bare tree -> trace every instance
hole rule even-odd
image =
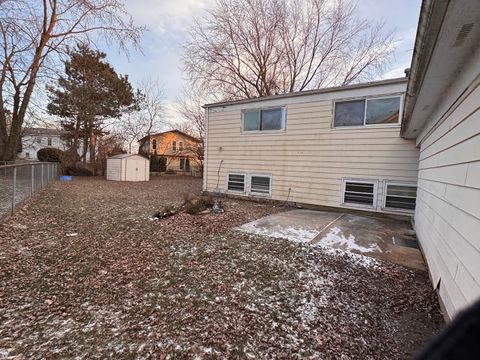
[[[202,88],[213,89],[224,99],[248,98],[311,89],[333,85],[342,85],[374,78],[384,68],[394,50],[393,34],[384,31],[384,25],[358,18],[355,4],[349,0],[218,0],[215,7],[202,18],[196,20],[189,33],[190,37],[185,46],[184,65],[190,79]]]
[[[206,94],[208,93],[194,85],[184,89],[182,96],[178,99],[176,109],[182,118],[184,120],[179,124],[178,129],[200,140],[199,144],[192,144],[188,149],[194,156],[202,172],[203,172],[204,156],[205,124],[205,112],[201,105],[211,101],[213,96]]]
[[[15,157],[23,122],[37,83],[46,80],[57,67],[60,59],[67,47],[79,42],[89,44],[97,40],[118,43],[121,49],[126,50],[129,43],[138,46],[143,29],[134,25],[121,0],[0,0],[0,159],[10,160]],[[11,124],[6,123],[6,110],[11,112]]]
[[[153,133],[159,131],[166,123],[164,119],[164,92],[162,84],[156,79],[145,79],[140,82],[136,97],[137,97],[137,105],[134,110],[126,113],[120,127],[126,141],[130,154],[133,150],[133,144],[139,141],[143,138],[148,138]]]

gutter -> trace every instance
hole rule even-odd
[[[414,49],[410,70],[405,100],[400,134],[403,138],[410,122],[411,118],[417,99],[422,87],[432,57],[447,10],[451,0],[423,0],[418,24]]]
[[[296,97],[319,94],[335,92],[351,89],[356,89],[393,84],[404,83],[408,80],[404,77],[400,77],[402,78],[398,78],[376,81],[368,82],[342,86],[322,88],[321,89],[309,90],[282,94],[238,100],[234,101],[227,101],[215,103],[206,104],[201,107],[206,109],[216,107],[221,107],[233,105],[249,103],[268,100],[277,99]]]

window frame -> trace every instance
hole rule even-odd
[[[249,173],[248,176],[248,194],[250,195],[264,197],[271,197],[272,195],[272,174],[253,173]],[[269,190],[268,194],[264,193],[261,193],[252,191],[251,185],[252,177],[262,177],[269,178]]]
[[[340,196],[340,206],[371,209],[377,210],[378,188],[378,180],[374,179],[368,179],[346,178],[342,178],[342,184]],[[373,184],[373,204],[371,205],[356,203],[345,202],[345,196],[346,184],[350,182],[354,183],[367,184]]]
[[[183,141],[179,141],[178,144],[178,151],[182,151],[184,150],[183,145]]]
[[[337,130],[347,129],[380,128],[400,127],[402,123],[402,118],[404,102],[404,93],[395,93],[393,94],[375,96],[357,97],[337,99],[333,100],[332,113],[331,128]],[[388,98],[400,98],[399,115],[397,123],[379,124],[366,124],[366,117],[368,101],[373,100],[390,99]],[[351,101],[357,101],[362,100],[365,102],[363,120],[363,125],[335,126],[335,114],[336,104],[339,103]]]
[[[228,172],[226,178],[226,184],[225,188],[227,193],[242,194],[247,194],[248,187],[247,184],[247,175],[246,173],[238,172]],[[228,184],[229,186],[229,179],[230,175],[244,176],[244,189],[243,191],[235,190],[230,190]]]
[[[273,133],[279,133],[286,132],[286,126],[287,110],[285,106],[270,106],[266,107],[255,108],[243,109],[241,111],[241,126],[240,130],[241,134],[250,134]],[[249,112],[260,111],[260,128],[262,123],[262,111],[268,110],[272,110],[275,109],[281,109],[282,113],[282,117],[281,119],[282,125],[281,129],[263,130],[244,130],[244,113]]]
[[[180,157],[179,160],[179,166],[180,170],[181,170],[185,171],[186,169],[186,158],[184,157]],[[182,159],[183,161],[183,167],[182,164]]]
[[[52,146],[52,138],[48,137],[47,140],[47,146]]]
[[[177,142],[178,141],[174,140],[172,142],[172,151],[177,151]]]
[[[418,191],[418,184],[414,182],[406,182],[390,180],[384,180],[383,185],[383,193],[382,210],[386,211],[397,212],[407,213],[411,214],[415,213],[415,209],[412,210],[410,209],[397,208],[391,207],[387,207],[387,191],[388,185],[393,185],[409,187],[413,187],[417,188],[417,193],[415,197],[415,207],[416,209],[416,203]],[[407,196],[406,198],[412,198]],[[406,197],[404,196],[398,196],[401,197]]]

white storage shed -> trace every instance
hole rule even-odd
[[[106,176],[107,180],[122,181],[149,181],[149,159],[137,154],[120,154],[107,158],[107,169]]]

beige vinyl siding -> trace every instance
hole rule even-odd
[[[387,126],[332,129],[332,99],[306,102],[286,104],[286,131],[249,133],[241,131],[241,108],[210,109],[208,116],[206,188],[210,192],[219,184],[220,191],[226,192],[227,173],[266,174],[272,175],[272,198],[278,200],[287,200],[302,203],[337,207],[341,205],[342,178],[378,181],[377,206],[375,211],[382,211],[384,179],[416,183],[418,168],[418,151],[414,141],[406,140],[399,137],[399,126]],[[219,179],[217,176],[218,166],[223,159]]]
[[[479,239],[480,221],[480,88],[478,84],[463,100],[458,100],[458,105],[440,121],[432,120],[421,140],[417,205],[415,217],[416,229],[429,266],[434,286],[439,286],[439,293],[450,317],[452,317],[460,310],[480,296],[480,243]]]

